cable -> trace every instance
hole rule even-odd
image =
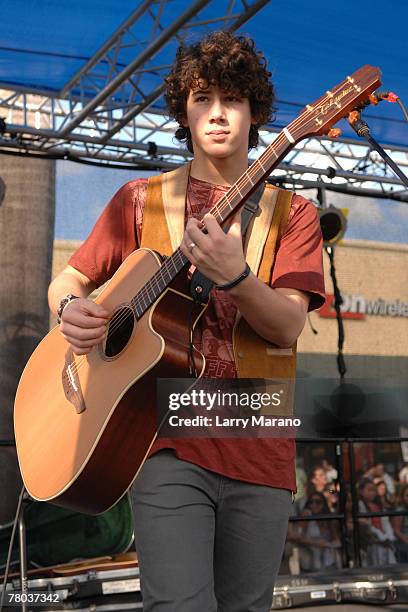
[[[397,102],[400,106],[406,120],[408,123],[408,112],[405,106],[400,98],[399,99],[398,97]]]
[[[308,313],[307,316],[308,321],[310,328],[314,335],[318,335],[318,331],[315,329],[313,325],[310,317],[310,313]]]
[[[375,105],[382,101],[385,101],[393,103],[398,103],[400,107],[407,122],[408,122],[408,112],[404,104],[399,96],[393,92],[389,91],[384,91],[378,90],[369,96],[369,101]]]
[[[188,362],[189,374],[195,378],[198,378],[198,372],[195,361],[194,346],[193,341],[194,331],[195,331],[193,318],[194,314],[194,309],[197,303],[193,301],[189,312],[188,323],[189,342],[188,351]]]
[[[334,305],[338,327],[338,343],[337,366],[342,382],[347,370],[343,353],[343,348],[345,336],[341,308],[343,301],[337,282],[335,266],[334,265],[334,249],[330,246],[324,247],[330,259],[330,272],[333,284],[334,298]]]
[[[2,589],[2,594],[0,604],[0,612],[2,612],[6,593],[6,588],[8,575],[10,567],[12,552],[17,525],[20,513],[24,495],[25,491],[25,487],[24,484],[19,495],[18,502],[11,535],[8,553],[3,582]]]

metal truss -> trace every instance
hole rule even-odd
[[[340,139],[332,139],[316,137],[311,137],[297,144],[273,173],[273,182],[289,187],[325,187],[330,190],[357,195],[362,195],[393,199],[408,202],[408,189],[389,167],[378,153],[372,149],[368,142],[364,140]],[[396,147],[384,147],[387,153],[407,176],[408,181],[408,149],[404,150]],[[268,145],[274,138],[271,132],[265,130],[261,140],[263,146]]]
[[[45,157],[101,164],[138,169],[153,170],[173,168],[192,157],[186,149],[176,145],[174,141],[174,123],[161,111],[151,109],[135,117],[129,126],[124,127],[119,138],[111,139],[101,148],[99,144],[92,141],[92,136],[72,134],[61,140],[57,133],[48,128],[46,136],[39,134],[40,129],[27,125],[23,132],[21,127],[7,123],[7,131],[0,139],[0,151],[18,154],[29,154]],[[329,189],[353,194],[370,195],[408,201],[408,190],[385,164],[381,158],[365,141],[343,140],[331,140],[317,137],[307,139],[297,144],[273,172],[272,180],[284,186],[293,187],[317,187],[323,184]],[[5,108],[5,104],[14,105],[14,111],[26,116],[29,122],[52,124],[53,118],[47,114],[41,104],[41,97],[0,90],[0,109]],[[266,127],[261,131],[260,146],[251,156],[254,160],[277,135],[277,129]],[[404,172],[408,175],[408,151],[392,148],[385,149]]]
[[[237,30],[266,4],[269,0],[195,0],[181,14],[175,14],[176,4],[168,0],[145,0],[76,75],[55,95],[45,91],[10,88],[0,82],[0,115],[0,152],[31,155],[137,168],[153,169],[174,167],[190,157],[188,152],[175,145],[173,138],[175,124],[165,116],[162,103],[163,79],[170,67],[166,61],[182,40],[190,40],[216,28]],[[380,196],[408,200],[408,191],[384,164],[381,158],[363,142],[310,138],[297,145],[275,171],[272,177],[283,184],[310,186],[323,182],[330,188],[348,191],[352,190],[373,191]],[[396,149],[386,149],[403,171],[408,165],[408,152]],[[276,129],[267,126],[263,131],[259,148],[255,157],[276,137]]]
[[[0,105],[7,113],[6,123],[12,136],[18,135],[28,146],[48,154],[63,146],[71,147],[73,142],[83,143],[84,154],[90,154],[96,158],[117,141],[135,143],[138,139],[136,117],[156,103],[159,109],[164,107],[163,103],[157,104],[164,91],[164,76],[169,72],[168,57],[174,55],[179,44],[186,39],[190,41],[215,28],[237,30],[265,5],[270,0],[197,0],[191,3],[175,3],[170,0],[145,0],[68,83],[56,95],[46,91],[17,89],[10,91],[6,84],[0,84],[10,92],[3,96]],[[2,139],[1,146],[8,146]]]

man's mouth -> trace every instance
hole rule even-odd
[[[209,135],[225,135],[229,134],[229,131],[223,130],[213,130],[207,133]]]

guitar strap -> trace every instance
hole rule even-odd
[[[149,178],[146,203],[143,215],[142,233],[140,246],[152,249],[169,256],[179,247],[184,233],[185,207],[189,173],[189,163],[173,171]],[[287,224],[293,193],[267,184],[259,204],[260,212],[257,216],[253,215],[245,237],[245,247],[246,259],[253,273],[265,283],[270,284],[274,260],[280,239]],[[238,312],[233,332],[233,348],[238,377],[245,378],[285,379],[289,381],[296,376],[296,342],[291,348],[280,348],[260,337],[247,323]],[[289,401],[287,415],[291,412]]]
[[[148,185],[146,203],[143,214],[142,232],[140,246],[154,249],[167,256],[171,255],[179,246],[184,235],[185,219],[186,195],[191,164],[187,163],[173,171],[149,178]],[[245,246],[246,259],[253,273],[266,283],[270,282],[277,241],[282,234],[287,221],[292,197],[292,193],[267,184],[259,204],[261,214],[253,215],[246,235]]]

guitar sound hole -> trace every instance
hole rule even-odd
[[[135,323],[133,312],[130,307],[124,307],[117,310],[111,319],[108,327],[108,331],[105,343],[104,352],[107,357],[113,357],[120,353],[126,346],[132,334]]]

